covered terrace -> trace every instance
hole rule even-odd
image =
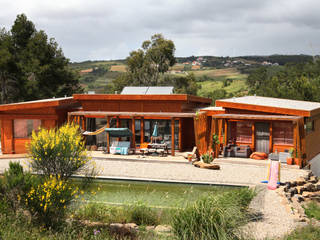
[[[240,114],[218,114],[212,116],[212,129],[211,127],[212,134],[218,135],[219,139],[223,139],[223,145],[226,146],[229,142],[233,142],[238,145],[249,145],[252,151],[259,151],[268,153],[275,152],[283,152],[292,149],[299,161],[299,165],[301,166],[305,164],[305,141],[304,118],[300,116],[274,115],[241,114]]]
[[[150,140],[151,135],[150,132],[155,123],[161,122],[163,130],[164,139],[170,141],[171,155],[175,156],[175,150],[181,151],[185,149],[192,148],[194,145],[194,136],[193,117],[197,114],[193,113],[171,112],[125,112],[103,111],[77,111],[68,113],[68,122],[75,122],[80,125],[83,130],[87,130],[88,122],[89,120],[94,118],[99,119],[105,119],[106,124],[105,128],[116,127],[124,127],[123,123],[132,131],[131,144],[131,148],[139,148],[140,144],[144,143],[146,140]],[[107,133],[106,145],[108,153],[109,153],[111,143],[109,134]]]

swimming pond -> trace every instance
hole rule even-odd
[[[214,195],[233,190],[239,187],[234,187],[210,185],[191,184],[171,183],[156,182],[134,181],[110,180],[96,180],[86,189],[83,198],[88,202],[92,202],[103,203],[113,205],[127,205],[139,203],[142,203],[149,206],[158,207],[171,208],[184,207],[189,203],[193,202],[202,197],[214,194]]]

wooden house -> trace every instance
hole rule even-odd
[[[299,164],[301,167],[320,152],[320,103],[294,100],[253,96],[244,96],[246,97],[233,98],[216,101],[216,106],[224,108],[224,114],[217,113],[212,115],[212,131],[223,137],[224,146],[230,142],[234,142],[238,145],[249,145],[252,151],[263,152],[267,153],[276,152],[292,151],[294,156],[299,159]]]
[[[26,144],[29,142],[32,131],[40,128],[38,127],[52,128],[63,124],[67,119],[67,112],[78,106],[71,96],[65,98],[56,98],[34,101],[0,105],[1,138],[1,149],[3,154],[22,153],[26,153]]]
[[[26,153],[26,143],[29,141],[32,130],[36,130],[40,127],[51,128],[58,126],[69,120],[79,123],[83,130],[92,131],[105,127],[117,127],[128,128],[132,131],[133,135],[130,140],[133,148],[139,147],[141,143],[150,142],[155,125],[157,125],[158,129],[159,138],[167,143],[173,156],[176,150],[181,151],[192,148],[195,144],[193,117],[194,117],[198,108],[202,108],[210,105],[211,99],[181,94],[75,94],[73,97],[52,99],[0,105],[1,137],[2,152],[5,154],[12,153]],[[92,145],[103,146],[110,146],[112,140],[127,140],[125,139],[111,139],[107,137],[105,131],[104,133],[92,137],[88,137]]]
[[[133,148],[139,148],[141,143],[150,142],[155,125],[158,126],[159,137],[161,137],[162,141],[166,142],[171,150],[171,154],[174,155],[175,150],[181,151],[192,148],[195,144],[193,116],[194,117],[198,108],[202,108],[210,105],[211,99],[181,94],[73,94],[74,100],[78,101],[82,107],[81,111],[69,112],[69,120],[76,121],[89,131],[93,131],[100,127],[121,127],[129,128],[133,134],[131,141]],[[106,145],[108,150],[112,140],[103,135],[100,135],[100,140],[95,138],[94,142],[98,145]],[[103,143],[106,139],[107,143]]]

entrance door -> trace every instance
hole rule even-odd
[[[269,123],[260,122],[256,122],[258,123],[255,123],[256,135],[256,151],[259,152],[269,153],[269,140],[270,134]]]

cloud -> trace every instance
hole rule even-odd
[[[66,56],[75,61],[101,59],[112,59],[125,58],[131,51],[140,47],[141,43],[155,33],[161,33],[176,43],[176,56],[203,55],[234,55],[288,53],[303,53],[320,54],[320,47],[316,43],[320,36],[320,16],[318,12],[320,4],[317,0],[284,0],[280,1],[276,0],[261,1],[253,0],[200,0],[196,1],[188,0],[164,0],[160,1],[152,0],[141,0],[137,1],[123,0],[114,1],[96,0],[89,1],[79,0],[70,0],[44,1],[36,0],[24,1],[20,0],[16,1],[2,0],[2,5],[6,5],[6,11],[1,11],[0,16],[1,27],[10,28],[17,14],[24,13],[33,21],[38,29],[43,29],[50,37],[54,37],[62,48]]]

